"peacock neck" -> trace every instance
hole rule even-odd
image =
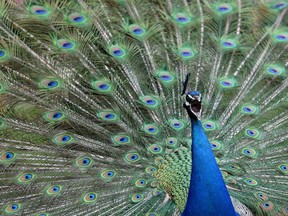
[[[229,194],[216,161],[210,144],[202,127],[201,121],[197,119],[191,119],[192,135],[192,171],[191,175],[190,184],[186,206],[181,216],[193,216],[191,215],[204,216],[233,216],[237,215],[232,204]]]

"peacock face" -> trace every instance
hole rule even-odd
[[[187,111],[190,118],[196,118],[200,120],[201,114],[201,93],[198,91],[191,91],[186,94],[186,100],[184,104],[184,109],[185,107]]]

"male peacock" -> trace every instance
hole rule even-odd
[[[287,67],[288,63],[288,0],[166,0],[45,0],[1,0],[0,5],[0,147],[0,215],[77,215],[118,216],[221,215],[288,215],[288,95]],[[191,146],[191,127],[193,142]]]

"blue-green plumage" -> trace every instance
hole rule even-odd
[[[2,0],[0,6],[0,215],[41,215],[52,216],[56,215],[139,216],[222,215],[261,216],[287,215],[288,191],[287,137],[288,119],[287,79],[288,39],[287,18],[288,0],[166,0],[84,0],[61,1],[57,0]],[[184,96],[183,83],[185,88],[197,89],[203,94],[200,101],[199,92],[190,92]],[[188,114],[183,110],[183,102]]]
[[[186,206],[181,216],[197,215],[210,216],[216,215],[223,216],[235,216],[236,214],[227,189],[220,171],[210,144],[203,129],[201,121],[198,118],[197,113],[201,113],[201,96],[199,92],[195,91],[193,92],[189,92],[186,98],[190,99],[184,106],[187,110],[191,120],[192,148],[191,146],[192,156],[192,169]],[[196,105],[194,101],[198,99]]]

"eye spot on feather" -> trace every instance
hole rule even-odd
[[[68,144],[72,143],[74,140],[74,138],[70,135],[63,133],[65,134],[60,134],[53,137],[52,140],[55,144],[61,145]]]
[[[112,137],[112,142],[113,140],[114,144],[119,145],[131,144],[130,143],[131,140],[129,136],[122,134],[124,135],[117,135]]]
[[[155,172],[156,170],[156,168],[154,167],[147,167],[145,170],[146,173],[151,174]]]
[[[131,163],[138,161],[140,158],[139,154],[137,153],[129,153],[127,154],[126,154],[124,158],[126,162]]]
[[[156,78],[165,86],[170,86],[173,82],[174,84],[175,78],[175,77],[171,72],[164,70],[159,70],[161,71],[157,71],[156,74]]]
[[[216,141],[211,141],[210,143],[213,151],[218,151],[222,148],[222,144],[220,142]]]
[[[90,157],[84,156],[86,157],[81,157],[76,159],[76,166],[80,168],[87,168],[91,166],[93,161],[92,160]]]
[[[46,190],[46,194],[49,195],[55,195],[60,194],[61,190],[62,190],[62,186],[58,185],[51,185],[53,186],[49,186]]]
[[[34,14],[35,15],[40,16],[44,16],[48,15],[49,12],[48,11],[45,7],[41,6],[40,6],[34,5],[36,6],[32,6],[30,9],[30,12]]]
[[[193,48],[188,47],[184,47],[180,49],[179,52],[180,53],[178,53],[182,60],[188,60],[192,59],[195,55],[195,52],[191,49]]]
[[[75,24],[79,24],[77,25],[85,23],[87,20],[87,18],[81,14],[76,12],[71,14],[68,16],[68,18],[70,22],[70,23]]]
[[[4,50],[0,50],[0,58],[4,56],[6,55],[4,54],[6,54]]]
[[[255,157],[257,154],[256,150],[255,150],[252,148],[243,148],[241,152],[242,154],[248,157]]]
[[[114,122],[118,120],[119,120],[119,116],[116,113],[109,110],[107,111],[101,111],[97,113],[97,117],[101,120],[112,122]]]
[[[8,50],[5,50],[0,48],[0,62],[5,62],[7,59],[8,61],[11,56]]]
[[[283,43],[288,42],[288,32],[286,31],[282,31],[281,29],[277,29],[272,33],[271,34],[272,38],[275,43]]]
[[[57,89],[61,87],[60,81],[55,79],[45,79],[39,82],[39,87],[44,90],[53,90]]]
[[[19,209],[20,211],[21,205],[22,204],[17,203],[13,203],[8,205],[7,205],[5,209],[5,212],[9,214],[17,212]]]
[[[100,177],[101,179],[105,180],[109,180],[110,181],[111,180],[116,176],[116,172],[112,170],[105,170],[101,172]]]
[[[93,81],[92,84],[92,88],[96,90],[99,93],[108,94],[112,92],[112,85],[108,82],[105,80],[99,80],[97,81]]]
[[[84,194],[83,199],[84,203],[85,203],[87,204],[96,202],[97,198],[98,198],[98,194],[93,192],[89,192],[89,193]]]
[[[162,147],[160,145],[154,144],[150,146],[149,146],[148,150],[153,154],[161,154],[163,151]]]
[[[254,186],[258,185],[258,183],[255,179],[249,178],[245,179],[244,178],[244,182],[248,185],[250,186]]]
[[[287,40],[287,36],[283,34],[278,34],[280,35],[276,35],[275,38],[282,41],[282,40],[285,41]]]
[[[59,39],[58,41],[57,39],[57,44],[58,48],[63,49],[61,50],[67,51],[74,50],[75,46],[76,47],[74,43],[72,41],[65,39]]]
[[[65,117],[64,113],[63,113],[59,111],[50,111],[52,112],[48,112],[44,113],[43,118],[47,121],[52,123],[63,120]]]
[[[267,64],[266,69],[265,71],[267,75],[277,76],[282,75],[285,73],[285,67],[281,66],[283,65],[278,65],[274,64],[272,65],[268,65]]]
[[[31,173],[24,173],[20,175],[19,176],[17,179],[18,183],[22,184],[31,182],[35,177],[35,175]]]
[[[228,164],[227,167],[229,170],[230,171],[236,173],[241,171],[241,168],[236,164]]]
[[[10,162],[14,160],[15,158],[15,154],[13,152],[9,151],[10,152],[5,152],[1,155],[0,160],[0,162],[5,162],[3,163],[7,162]]]
[[[260,205],[261,208],[266,211],[272,211],[274,208],[274,204],[272,202],[268,201],[264,202],[263,201]]]
[[[235,79],[233,78],[221,78],[219,82],[220,88],[225,89],[229,89],[237,86],[237,83]]]
[[[177,139],[173,137],[170,137],[166,139],[165,142],[166,146],[171,147],[173,148],[177,146],[178,140]]]
[[[280,164],[278,167],[279,171],[283,174],[286,175],[288,175],[288,164]]]
[[[216,122],[209,120],[205,120],[205,122],[204,120],[202,124],[203,126],[205,131],[212,131],[217,129],[218,127]]]
[[[259,108],[257,106],[249,104],[245,104],[240,107],[240,112],[243,114],[247,115],[251,115],[258,114],[259,110]]]
[[[157,125],[153,124],[148,124],[144,125],[144,132],[145,132],[150,135],[157,135],[159,133],[159,129]]]
[[[132,194],[131,200],[133,203],[137,203],[143,200],[144,196],[141,194],[134,194],[133,196]]]
[[[217,14],[221,15],[228,14],[231,12],[232,12],[233,8],[230,4],[222,3],[224,4],[220,4],[216,5],[216,9],[215,7]]]
[[[181,130],[186,126],[182,120],[174,119],[170,119],[169,122],[170,127],[175,130],[177,131]]]
[[[172,15],[174,20],[175,20],[176,24],[186,25],[187,24],[191,22],[191,18],[188,14],[182,13],[177,13]]]
[[[140,98],[140,99],[145,106],[149,108],[157,108],[159,106],[159,102],[155,97],[151,96],[144,96]]]
[[[115,45],[111,47],[110,50],[110,54],[114,57],[120,59],[125,57],[126,55],[126,51],[121,47],[117,45]]]
[[[267,194],[266,194],[262,192],[259,192],[255,193],[255,195],[258,199],[266,201],[264,200],[268,200],[268,198]]]
[[[132,35],[140,37],[138,36],[140,36],[144,35],[145,31],[146,30],[142,27],[138,25],[134,24],[133,24],[129,26],[129,30]]]
[[[284,2],[280,2],[274,5],[272,5],[272,8],[278,10],[280,10],[286,7],[287,5],[288,4]]]
[[[260,136],[260,131],[259,131],[256,129],[249,129],[249,128],[245,130],[245,134],[247,137],[254,138],[259,138]]]
[[[235,39],[230,39],[222,38],[220,42],[221,44],[221,48],[225,50],[229,50],[233,49],[237,47],[237,40]]]
[[[146,180],[142,179],[137,179],[135,182],[135,186],[141,188],[146,187],[147,183]]]

